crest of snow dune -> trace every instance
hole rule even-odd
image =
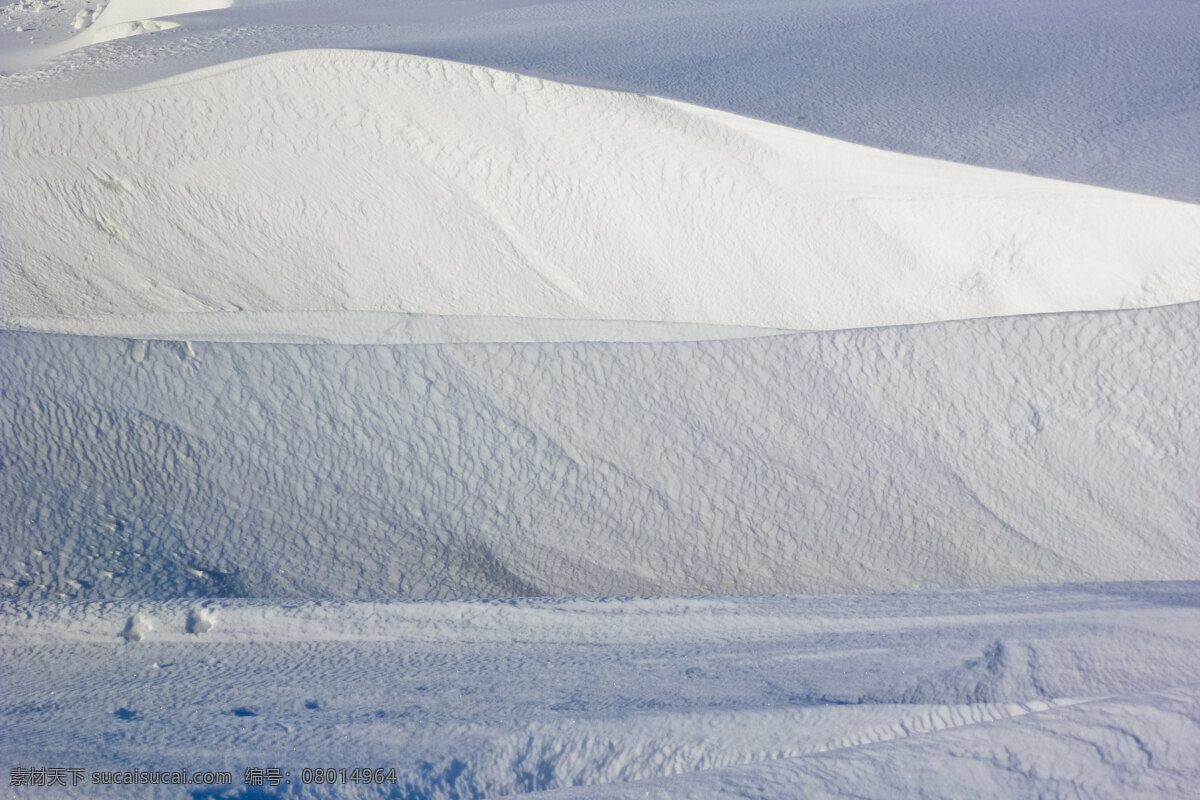
[[[2,109],[0,205],[1,317],[53,331],[56,317],[155,314],[167,336],[175,312],[379,311],[447,315],[683,322],[797,328],[834,328],[1041,311],[1159,304],[1194,299],[1200,209],[1189,204],[884,152],[724,113],[655,98],[579,87],[423,57],[353,51],[306,51],[239,62],[127,93]]]

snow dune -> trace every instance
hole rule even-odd
[[[1063,581],[1185,579],[1200,571],[1200,421],[1194,413],[1200,303],[1155,309],[1062,314],[684,343],[337,346],[139,341],[8,332],[0,335],[0,459],[0,578],[9,597],[74,598],[210,596],[396,598],[852,592]]]
[[[574,86],[430,58],[369,52],[302,51],[229,64],[118,94],[0,109],[1,317],[9,327],[76,331],[93,319],[115,335],[186,335],[198,325],[171,316],[207,312],[268,314],[239,324],[248,339],[284,340],[308,334],[302,312],[364,311],[453,316],[651,322],[826,329],[1038,312],[1155,305],[1196,299],[1200,208],[1189,204],[885,152],[674,101]]]
[[[334,48],[413,53],[566,82],[663,96],[888,150],[1200,202],[1200,81],[1196,81],[1200,5],[1174,0],[1093,0],[980,2],[973,0],[873,0],[869,3],[748,0],[353,0],[260,3],[242,0],[229,10],[172,17],[179,27],[159,35],[131,37],[80,49],[14,74],[0,74],[0,105],[113,92],[228,61],[299,49]],[[0,8],[0,71],[28,61],[24,49],[59,40],[87,0],[27,0]]]

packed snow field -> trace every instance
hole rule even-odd
[[[1200,792],[1200,373],[1200,5],[1181,2],[901,2],[408,0],[21,0],[0,6],[0,678],[0,797],[309,798],[658,797],[1190,797]],[[90,776],[133,769],[230,772],[227,785],[101,787]],[[312,768],[382,768],[383,783],[312,783]],[[20,786],[58,767],[81,770],[80,786]]]
[[[309,797],[476,798],[535,792],[541,797],[1031,797],[1154,798],[1188,795],[1200,779],[1200,691],[1194,667],[1200,657],[1200,583],[1153,583],[862,597],[395,604],[269,604],[244,600],[8,605],[0,618],[7,692],[0,706],[7,759],[14,764],[70,765],[92,772],[123,768],[230,771],[235,787],[185,787],[174,797]],[[301,785],[306,767],[394,767],[395,785]],[[242,787],[245,768],[279,768],[280,786]],[[85,786],[95,797],[158,797],[151,788]],[[76,797],[78,791],[25,788],[13,797]],[[126,641],[132,617],[143,633]]]

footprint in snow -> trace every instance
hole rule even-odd
[[[190,610],[186,624],[186,631],[191,634],[201,634],[211,631],[214,626],[216,621],[215,612],[211,609],[203,607],[201,607]]]
[[[125,639],[130,642],[139,642],[145,640],[148,635],[153,629],[153,623],[150,617],[143,613],[139,612],[129,618],[121,635]]]

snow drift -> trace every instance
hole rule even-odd
[[[106,0],[97,10],[83,9],[76,16],[75,27],[85,31],[70,42],[71,46],[78,47],[144,33],[152,33],[177,27],[177,23],[160,18],[194,13],[206,10],[226,8],[232,5],[232,0]]]
[[[193,312],[383,311],[443,315],[654,321],[823,329],[1032,312],[1152,305],[1196,299],[1200,208],[1183,203],[889,153],[678,102],[567,85],[423,57],[364,52],[304,51],[225,65],[132,92],[0,109],[0,216],[0,318],[56,331],[55,317],[104,318],[111,330],[112,315],[158,315],[171,335],[169,314]]]
[[[68,52],[96,44],[148,33],[154,33],[179,27],[179,23],[166,17],[179,17],[209,10],[229,8],[233,0],[99,0],[95,2],[57,2],[48,5],[42,0],[32,2],[12,3],[0,10],[0,37],[15,21],[17,33],[36,32],[28,36],[0,38],[0,69],[4,72],[41,65]]]
[[[1200,420],[1191,412],[1200,375],[1196,359],[1200,303],[1158,309],[1048,315],[688,343],[377,346],[334,346],[130,341],[29,333],[0,333],[0,578],[9,597],[209,596],[415,598],[865,591],[1061,581],[1188,578],[1200,571]]]
[[[16,74],[0,74],[0,105],[110,93],[198,69],[281,51],[330,48],[412,53],[566,82],[672,98],[883,149],[1200,203],[1200,85],[1195,72],[1200,6],[1175,0],[1089,0],[1085,3],[1017,0],[988,4],[966,0],[873,0],[869,3],[696,0],[354,0],[260,3],[243,0],[230,9],[171,17],[180,27],[157,35],[132,37],[76,51]],[[27,49],[52,44],[70,32],[77,11],[95,0],[29,0],[0,7],[0,72],[31,61]],[[161,18],[165,0],[139,15]],[[192,8],[211,0],[187,0]]]

